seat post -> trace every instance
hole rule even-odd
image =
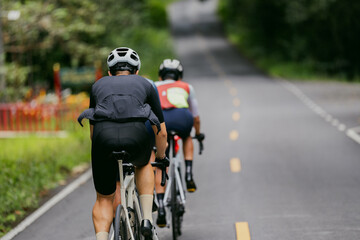
[[[118,161],[119,172],[120,182],[120,188],[121,198],[121,202],[124,203],[125,199],[125,194],[126,196],[125,191],[124,180],[123,175],[124,177],[122,162],[124,161],[120,159]]]

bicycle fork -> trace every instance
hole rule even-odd
[[[186,200],[184,191],[182,182],[179,171],[177,170],[175,170],[175,179],[177,183],[178,191],[179,189],[180,199],[180,203],[184,206],[185,206]],[[165,192],[164,199],[166,199],[166,203],[168,207],[169,205],[169,201],[170,189],[172,188],[168,187],[167,187]],[[171,186],[172,182],[172,178],[169,178],[168,181],[167,185],[170,186]],[[176,165],[175,168],[176,169],[178,169]]]

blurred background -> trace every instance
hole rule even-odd
[[[51,194],[51,190],[66,183],[70,176],[74,177],[89,167],[90,145],[88,127],[80,128],[76,121],[78,114],[88,107],[91,84],[107,74],[106,58],[112,49],[122,46],[133,48],[139,53],[142,63],[141,75],[157,81],[158,66],[164,58],[180,57],[175,50],[172,34],[175,30],[170,27],[169,5],[180,1],[172,0],[1,0],[0,5],[0,182],[0,238]],[[360,1],[350,0],[220,0],[216,2],[216,18],[221,21],[221,32],[241,55],[259,70],[271,77],[302,81],[339,82],[358,86],[360,82]],[[189,1],[182,1],[204,4],[209,1]]]
[[[93,82],[107,74],[106,59],[111,50],[117,47],[124,46],[136,49],[141,57],[142,63],[141,75],[157,80],[157,65],[166,57],[174,56],[168,25],[165,0],[138,1],[126,0],[103,0],[99,1],[87,0],[30,0],[1,0],[0,7],[0,140],[1,147],[0,160],[1,177],[0,200],[0,237],[30,210],[37,206],[41,197],[45,196],[48,190],[62,183],[70,175],[73,168],[82,163],[89,164],[90,144],[88,136],[88,126],[84,132],[76,122],[77,115],[89,106],[88,94]]]

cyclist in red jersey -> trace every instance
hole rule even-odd
[[[161,106],[163,110],[164,119],[166,123],[167,131],[175,130],[181,138],[183,143],[183,152],[185,160],[186,169],[185,174],[185,178],[188,192],[192,192],[196,191],[196,185],[193,176],[193,142],[190,134],[193,127],[195,128],[195,135],[197,139],[202,141],[205,135],[200,132],[200,119],[198,111],[198,103],[195,94],[194,88],[189,84],[182,81],[183,71],[183,67],[178,60],[165,59],[160,66],[159,71],[159,81],[155,83],[157,87],[160,99]],[[159,227],[164,227],[166,224],[166,215],[163,202],[165,188],[160,186],[160,174],[157,174],[156,179],[156,189],[159,205],[157,223]]]

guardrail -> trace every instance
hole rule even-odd
[[[77,117],[83,109],[83,105],[55,104],[43,104],[21,103],[12,103],[8,104],[0,104],[0,131],[23,131],[27,132],[56,131],[64,130],[75,125]]]

